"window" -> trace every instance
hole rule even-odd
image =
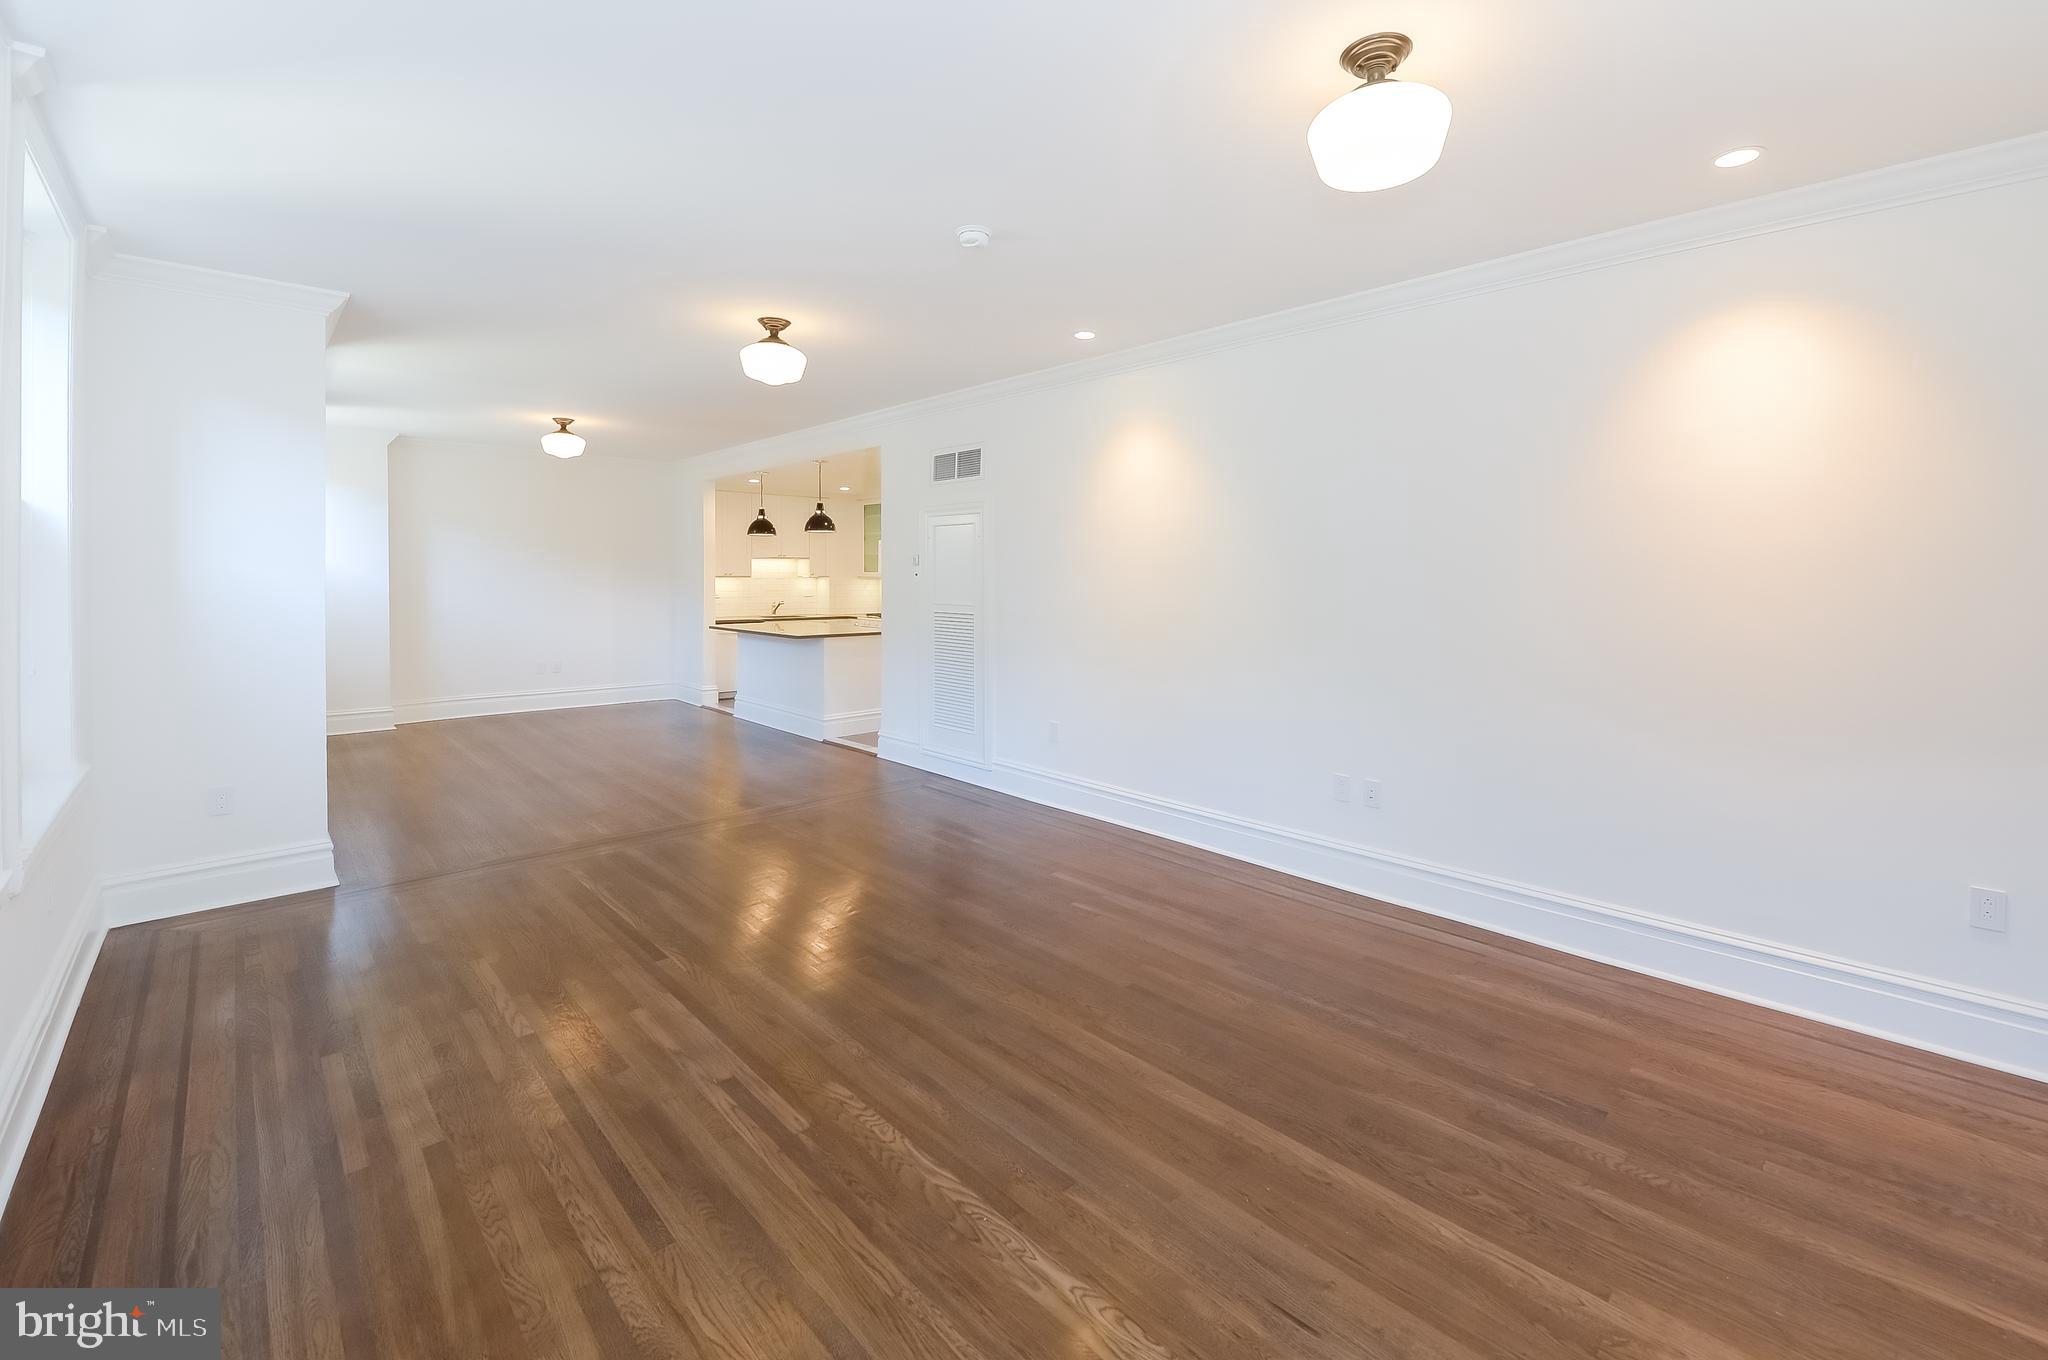
[[[15,569],[17,636],[18,769],[13,772],[17,797],[16,852],[34,846],[69,795],[80,773],[74,708],[71,459],[72,334],[75,254],[70,234],[34,155],[23,153],[20,231],[20,470]]]
[[[880,568],[879,564],[881,539],[881,505],[877,503],[868,503],[863,506],[862,542],[862,573],[872,575],[879,574]]]

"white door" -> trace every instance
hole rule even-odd
[[[927,605],[925,743],[929,749],[986,765],[986,686],[982,519],[980,511],[966,511],[926,515],[925,594]]]

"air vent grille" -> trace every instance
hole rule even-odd
[[[941,483],[978,478],[981,474],[982,464],[982,450],[978,447],[933,455],[932,482]]]
[[[935,611],[932,617],[932,719],[934,726],[964,733],[975,733],[979,729],[976,638],[977,620],[974,613],[962,611]]]

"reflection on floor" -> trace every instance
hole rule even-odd
[[[872,752],[878,748],[879,733],[874,731],[849,733],[835,739],[839,744],[854,746]]]
[[[219,1286],[227,1360],[294,1356],[1005,1360],[1019,1357],[1638,1360],[2040,1359],[2047,1331],[2048,1095],[2040,1085],[1579,959],[763,727],[665,701],[424,723],[331,740],[329,799],[341,889],[109,931],[0,1226],[0,1283],[10,1287]]]

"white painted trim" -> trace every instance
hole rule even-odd
[[[2048,132],[2035,134],[1724,204],[1391,284],[843,418],[808,428],[696,455],[684,461],[713,478],[763,462],[770,467],[820,448],[873,444],[880,426],[1050,390],[1323,329],[1784,231],[2048,177]]]
[[[19,100],[32,100],[47,90],[51,80],[46,48],[18,41],[10,41],[6,44],[10,51],[12,95]]]
[[[886,735],[877,744],[880,757],[1095,819],[1149,833],[1323,884],[1663,979],[2041,1081],[2048,1081],[2048,1006],[1616,905],[1466,871],[999,758],[988,770]]]
[[[47,977],[30,1013],[31,1018],[0,1070],[0,1207],[5,1205],[25,1156],[73,1020],[105,935],[89,891],[74,913],[74,922],[61,955],[66,962]]]
[[[785,707],[747,698],[743,693],[737,696],[732,711],[734,716],[745,721],[767,726],[814,740],[823,741],[828,734],[825,724],[815,717]]]
[[[49,846],[56,843],[70,818],[75,815],[85,802],[84,793],[90,773],[90,766],[80,765],[73,772],[67,789],[49,820],[35,839],[24,851],[19,861],[7,875],[0,893],[9,898],[20,895],[35,873]]]
[[[842,737],[854,733],[874,731],[879,727],[882,712],[879,707],[871,710],[849,711],[825,715],[823,723],[826,737],[831,738]]]
[[[77,246],[81,258],[90,261],[89,240],[95,229],[87,221],[82,202],[65,159],[49,135],[38,106],[31,103],[19,109],[25,146],[34,160],[66,234]]]
[[[254,853],[191,861],[102,879],[100,891],[103,922],[110,928],[337,886],[332,843],[325,838]]]
[[[349,299],[348,293],[126,254],[112,254],[95,262],[92,272],[95,278],[317,313],[325,319],[330,339],[342,310]]]
[[[675,685],[663,683],[572,689],[550,689],[471,695],[394,704],[392,711],[396,725],[460,718],[580,707],[676,699],[679,693]]]
[[[327,732],[331,736],[390,730],[395,726],[394,710],[388,706],[332,711],[327,716]]]
[[[685,686],[678,692],[677,697],[680,701],[703,707],[717,707],[722,697],[722,691],[715,685]]]

